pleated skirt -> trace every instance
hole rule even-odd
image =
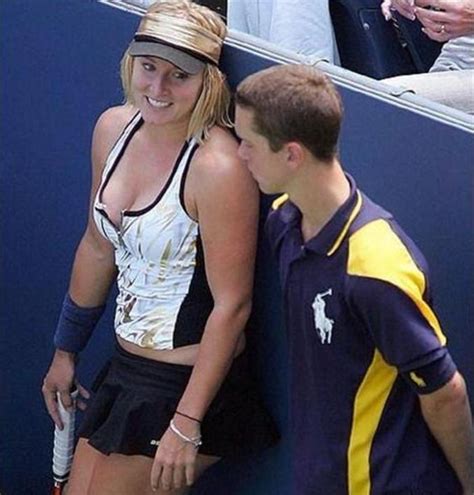
[[[87,439],[92,446],[103,454],[118,453],[128,455],[142,455],[154,457],[159,440],[167,429],[190,377],[192,370],[191,366],[173,364],[152,360],[129,353],[117,344],[115,354],[98,375],[92,388],[94,393],[89,403],[79,431],[79,436]],[[274,422],[261,402],[249,372],[247,356],[244,352],[235,359],[224,382],[210,406],[201,424],[202,444],[198,450],[201,454],[225,457],[249,455],[272,445],[277,441],[278,435]]]

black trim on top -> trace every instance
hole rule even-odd
[[[143,124],[143,119],[144,118],[140,117],[135,124],[123,143],[122,147],[117,156],[113,164],[108,171],[105,179],[102,183],[99,190],[98,197],[99,202],[103,204],[102,198],[104,190],[110,180],[111,177],[125,151],[125,150],[133,136],[137,131]],[[109,154],[110,155],[123,135],[127,132],[131,125],[139,114],[139,112],[137,112],[121,133],[115,144],[111,150]]]
[[[202,54],[198,53],[186,48],[169,42],[159,38],[154,37],[147,35],[134,35],[134,41],[141,42],[148,42],[160,44],[168,46],[176,49],[185,53],[202,62],[211,64],[212,65],[217,66],[216,62]]]
[[[95,211],[99,213],[101,215],[111,223],[116,230],[117,228],[113,222],[112,222],[107,213],[107,212],[97,206],[94,206]]]
[[[109,155],[114,151],[123,135],[128,132],[131,127],[139,122],[139,118],[135,123],[135,121],[140,114],[140,110],[137,110],[130,120],[126,125],[124,128],[120,133],[114,144],[111,148],[109,152]]]
[[[199,230],[198,231],[196,242],[195,266],[187,294],[183,300],[177,314],[173,334],[173,349],[176,348],[199,343],[201,341],[207,321],[214,307],[214,299],[207,280],[205,265],[204,251],[201,236]]]
[[[172,171],[165,184],[160,191],[158,195],[152,203],[144,208],[139,210],[129,210],[124,211],[123,215],[133,217],[139,216],[146,213],[155,207],[167,191],[172,183],[178,169],[181,161],[189,146],[189,141],[185,141],[183,145],[173,166]]]
[[[180,186],[179,191],[179,201],[181,206],[183,210],[190,219],[196,222],[197,220],[192,217],[187,210],[185,205],[184,192],[186,178],[188,173],[190,164],[195,153],[199,147],[199,144],[196,142],[193,149],[191,150],[186,163],[182,174]]]

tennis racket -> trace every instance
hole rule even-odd
[[[71,394],[74,406],[70,412],[64,408],[58,392],[58,403],[59,413],[64,426],[61,431],[56,425],[54,432],[54,440],[52,464],[53,477],[54,481],[52,495],[61,495],[69,477],[74,451],[75,410],[75,400],[78,394],[78,390],[74,390]]]

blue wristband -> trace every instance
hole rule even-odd
[[[56,348],[69,352],[78,353],[84,349],[96,325],[105,310],[105,305],[91,308],[84,308],[77,305],[67,293],[64,299],[62,310],[59,319],[54,337],[54,344]]]

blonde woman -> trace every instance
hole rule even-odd
[[[119,288],[115,318],[117,351],[94,385],[95,395],[87,407],[74,459],[68,495],[144,494],[153,493],[183,494],[205,469],[224,456],[244,455],[270,445],[274,438],[273,426],[260,405],[247,374],[244,330],[251,308],[258,207],[257,186],[237,158],[237,143],[228,130],[229,92],[223,75],[217,67],[226,30],[217,13],[186,0],[156,2],[149,8],[123,58],[121,68],[126,104],[106,110],[95,125],[92,148],[93,176],[89,224],[77,250],[70,283],[55,336],[56,351],[42,388],[48,411],[57,425],[61,426],[57,405],[57,391],[65,405],[71,405],[70,390],[75,380],[75,357],[84,347],[103,309],[110,287],[116,279]],[[89,393],[78,384],[81,395],[87,397]]]

